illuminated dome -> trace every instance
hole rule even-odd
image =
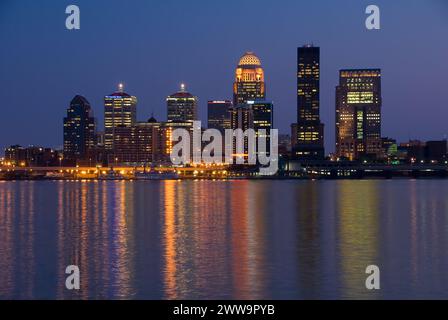
[[[246,52],[240,59],[238,66],[261,66],[261,62],[259,58],[252,52]]]

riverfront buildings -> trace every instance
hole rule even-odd
[[[180,128],[186,129],[190,132],[201,132],[202,128],[193,128],[194,120],[198,120],[198,98],[186,90],[182,84],[180,90],[166,98],[167,121],[157,121],[153,116],[147,121],[136,121],[137,98],[126,93],[121,83],[117,91],[104,97],[104,131],[98,133],[92,108],[86,98],[78,95],[71,100],[64,122],[64,137],[63,152],[49,148],[12,146],[5,150],[5,161],[14,166],[23,165],[116,165],[120,164],[137,165],[156,163],[170,164],[170,155],[176,142],[172,140],[174,130]],[[419,162],[444,163],[448,161],[446,140],[399,144],[394,138],[381,137],[381,114],[382,102],[380,69],[344,69],[339,71],[339,83],[336,89],[335,118],[336,152],[327,159],[334,161],[386,161],[390,163]],[[207,106],[207,127],[216,129],[223,133],[227,129],[253,130],[255,138],[263,135],[267,140],[265,153],[270,154],[270,129],[274,129],[274,104],[266,99],[266,89],[264,73],[260,60],[253,52],[246,52],[239,60],[232,89],[234,102],[230,100],[209,100]],[[281,155],[283,159],[291,159],[302,165],[309,163],[324,163],[324,126],[320,119],[320,48],[312,45],[297,48],[297,121],[292,124],[291,140],[287,143],[284,136],[281,140]],[[232,144],[234,157],[247,158],[249,145],[246,136],[242,149],[237,150],[236,143]],[[203,141],[201,146],[191,146],[197,149],[204,146]],[[223,144],[222,151],[226,149]]]
[[[353,69],[351,70],[341,70],[339,77],[339,84],[336,88],[336,152],[337,156],[352,160],[368,158],[371,159],[379,159],[383,157],[384,153],[382,146],[381,131],[381,107],[382,103],[381,90],[381,69]]]

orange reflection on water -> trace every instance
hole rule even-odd
[[[176,181],[170,180],[166,180],[164,183],[164,204],[165,214],[164,225],[165,229],[164,234],[165,246],[166,272],[164,273],[165,281],[165,291],[167,299],[178,299],[177,293],[176,274],[177,270],[176,263],[176,244],[175,221],[175,187]]]

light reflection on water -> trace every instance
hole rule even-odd
[[[448,180],[288,181],[240,181],[100,181],[94,182],[46,181],[0,182],[0,298],[91,299],[314,299],[345,298],[366,299],[391,298],[448,298],[447,254],[448,242]],[[365,290],[365,267],[372,263],[381,268],[381,291]],[[81,291],[65,290],[65,267],[71,264],[79,265],[81,272]]]

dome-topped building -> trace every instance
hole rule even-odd
[[[261,68],[261,62],[259,58],[252,52],[246,52],[240,59],[238,66],[260,66]]]
[[[239,60],[235,73],[235,80],[233,88],[234,96],[234,105],[243,104],[250,100],[265,99],[265,92],[264,71],[261,65],[261,60],[252,52],[246,52]]]

